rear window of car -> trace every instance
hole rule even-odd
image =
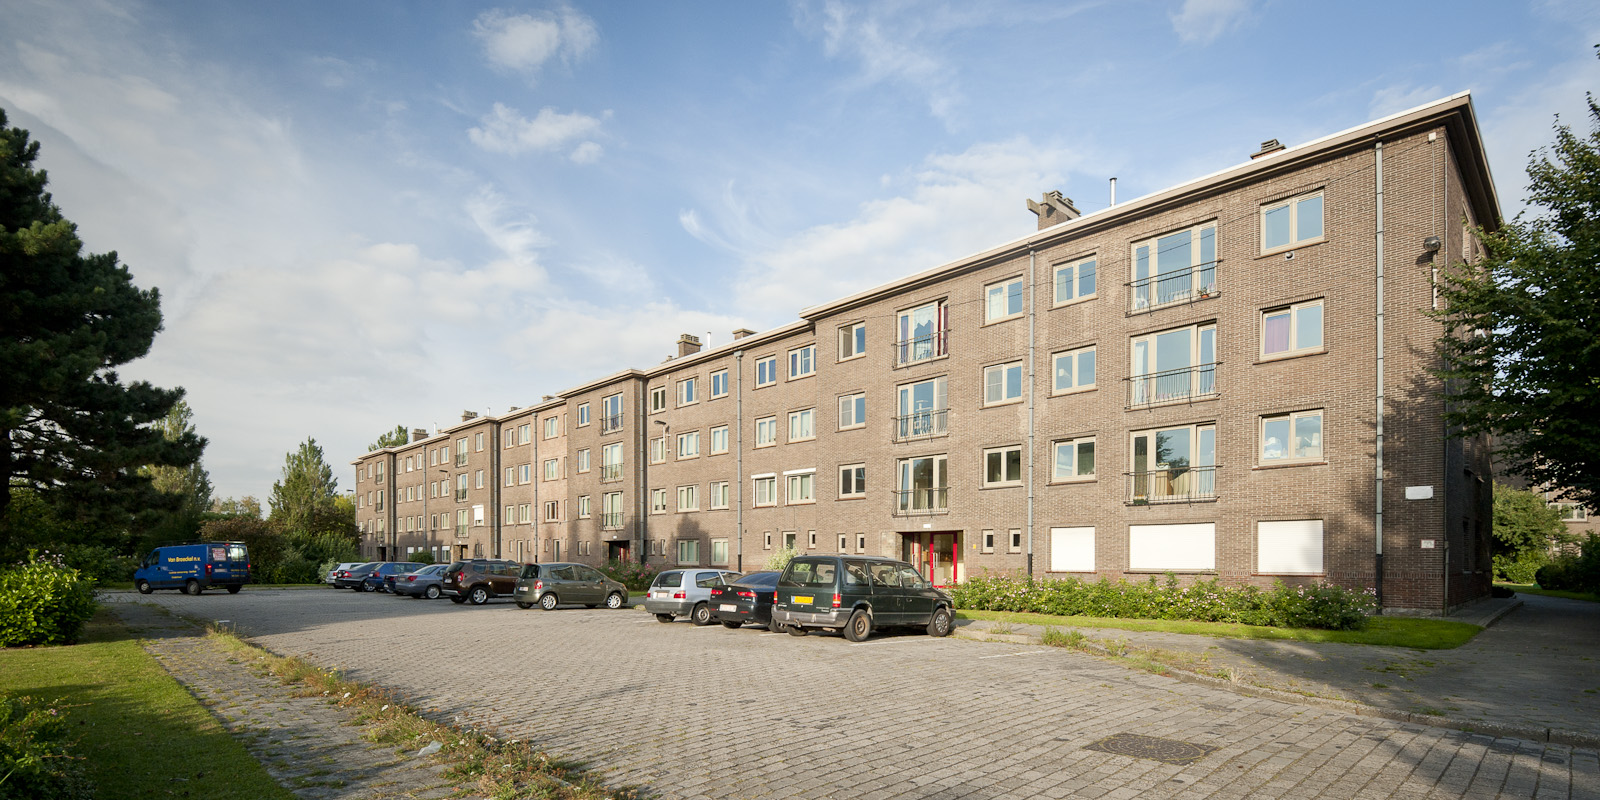
[[[682,578],[684,573],[677,571],[669,571],[658,574],[652,583],[653,587],[678,587],[681,583]]]
[[[796,560],[791,562],[785,570],[779,585],[792,587],[809,586],[833,586],[835,582],[836,566],[834,562],[828,561],[823,562],[802,560]]]
[[[774,588],[778,582],[779,574],[775,572],[765,572],[745,576],[736,581],[733,585],[737,586],[757,588]]]
[[[724,584],[724,573],[718,572],[700,572],[695,575],[696,586],[700,588],[710,588]]]
[[[540,566],[536,564],[525,564],[520,574],[520,578],[535,579],[540,577]]]

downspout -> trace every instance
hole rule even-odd
[[[736,384],[735,388],[736,410],[735,450],[736,456],[736,484],[732,492],[736,505],[736,544],[737,570],[743,573],[742,551],[743,529],[743,453],[742,434],[744,429],[742,419],[742,365],[743,351],[738,349],[735,353],[735,362]]]
[[[1035,352],[1036,296],[1035,274],[1036,254],[1030,247],[1029,253],[1028,308],[1027,407],[1027,445],[1025,449],[1026,457],[1027,492],[1026,527],[1026,564],[1027,574],[1031,580],[1034,573],[1035,481],[1035,388],[1036,356]]]
[[[540,563],[540,555],[542,548],[542,506],[539,499],[539,491],[542,478],[542,467],[539,456],[539,445],[542,433],[538,414],[533,414],[529,424],[533,427],[531,438],[533,445],[530,468],[533,488],[532,505],[530,516],[534,538],[534,563]]]
[[[637,492],[639,496],[638,504],[639,514],[639,559],[641,564],[646,564],[648,559],[649,492],[648,483],[648,436],[649,432],[646,428],[648,421],[646,414],[644,395],[635,397],[638,420],[636,438],[636,459],[639,465],[640,485]]]
[[[1384,502],[1384,391],[1384,203],[1383,144],[1380,140],[1375,146],[1376,272],[1376,380],[1375,451],[1375,495],[1374,518],[1375,550],[1375,591],[1380,614],[1384,603],[1384,554],[1383,550]]]
[[[503,445],[501,425],[494,423],[491,428],[491,496],[492,500],[491,511],[494,515],[493,538],[493,557],[497,559],[502,558],[502,538],[504,521],[501,508],[503,476],[501,474],[501,461]]]

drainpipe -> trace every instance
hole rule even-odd
[[[534,539],[534,563],[540,563],[540,555],[542,548],[542,508],[539,498],[540,483],[542,478],[542,467],[539,456],[539,445],[542,435],[538,414],[533,414],[530,423],[532,427],[531,437],[533,446],[530,467],[531,473],[530,477],[533,488],[532,499],[533,504],[530,515]]]
[[[743,455],[742,434],[744,429],[742,419],[742,365],[743,351],[738,349],[735,353],[735,362],[736,384],[735,388],[736,408],[735,450],[736,456],[736,483],[731,492],[736,502],[736,543],[737,571],[743,572],[742,551],[743,529]]]
[[[1027,574],[1031,580],[1034,573],[1035,482],[1035,385],[1036,359],[1035,348],[1036,300],[1035,270],[1036,254],[1031,248],[1029,252],[1028,309],[1028,351],[1026,384],[1027,388],[1027,422],[1026,471],[1027,480],[1026,561]]]
[[[1383,144],[1380,140],[1375,146],[1376,270],[1376,381],[1375,450],[1375,496],[1374,519],[1375,549],[1375,588],[1380,614],[1383,607],[1384,554],[1383,549],[1384,499],[1384,343],[1384,203]]]
[[[649,505],[648,468],[649,455],[648,450],[649,432],[646,428],[648,422],[645,405],[649,387],[645,384],[645,391],[636,397],[637,416],[638,420],[636,459],[639,465],[640,485],[638,490],[639,528],[639,559],[641,564],[646,564],[648,559]]]
[[[491,470],[490,474],[491,488],[491,512],[493,516],[493,558],[503,558],[502,539],[504,521],[501,506],[503,477],[500,473],[502,464],[501,457],[503,442],[501,438],[502,431],[499,423],[493,423],[491,429]]]

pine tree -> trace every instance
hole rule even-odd
[[[380,435],[376,442],[368,446],[369,452],[383,448],[403,445],[409,442],[409,435],[403,423],[393,430]]]
[[[328,519],[337,518],[336,504],[337,484],[332,468],[325,462],[323,452],[313,438],[309,438],[294,451],[287,454],[280,481],[274,483],[269,501],[270,511],[269,519],[281,527],[286,534],[319,532]]]

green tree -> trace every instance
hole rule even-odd
[[[1492,559],[1496,578],[1518,583],[1531,583],[1539,567],[1548,562],[1552,546],[1568,537],[1559,509],[1549,508],[1542,495],[1532,491],[1516,488],[1497,482],[1493,489]]]
[[[122,383],[114,369],[147,354],[162,323],[158,291],[138,289],[114,252],[86,256],[73,223],[65,219],[46,191],[47,175],[33,166],[40,149],[24,130],[6,127],[6,116],[0,110],[0,377],[0,486],[0,520],[5,520],[12,492],[20,488],[39,492],[64,516],[125,531],[136,511],[176,504],[154,488],[139,468],[148,465],[184,467],[198,460],[205,442],[191,432],[171,441],[155,426],[182,396],[182,390],[161,389],[145,382]],[[0,526],[0,552],[18,532]]]
[[[1497,452],[1510,471],[1536,486],[1563,487],[1572,498],[1596,508],[1600,503],[1600,367],[1600,169],[1600,108],[1591,96],[1588,105],[1593,128],[1586,138],[1557,123],[1554,149],[1541,149],[1529,160],[1530,203],[1543,209],[1538,216],[1517,219],[1497,230],[1477,230],[1486,255],[1479,263],[1458,265],[1444,273],[1440,291],[1446,310],[1437,313],[1446,330],[1438,345],[1445,366],[1437,373],[1445,379],[1451,405],[1445,417],[1465,435],[1492,433],[1501,441]]]
[[[214,500],[209,510],[211,514],[226,517],[244,517],[256,519],[261,519],[262,511],[259,500],[253,496],[247,496],[240,498],[227,498]]]
[[[294,451],[287,454],[280,481],[274,483],[269,501],[271,509],[269,517],[285,534],[318,532],[328,519],[337,519],[337,483],[331,467],[325,462],[322,450],[313,438],[309,438]]]
[[[213,502],[212,487],[208,473],[198,460],[187,466],[150,465],[145,468],[154,489],[178,498],[177,508],[152,512],[146,518],[147,537],[157,541],[174,541],[194,539]],[[167,441],[177,441],[186,436],[195,436],[192,411],[185,401],[179,400],[158,425]]]
[[[395,429],[380,435],[376,441],[367,448],[369,452],[388,447],[393,447],[406,444],[409,440],[409,435],[404,425],[397,425]]]

